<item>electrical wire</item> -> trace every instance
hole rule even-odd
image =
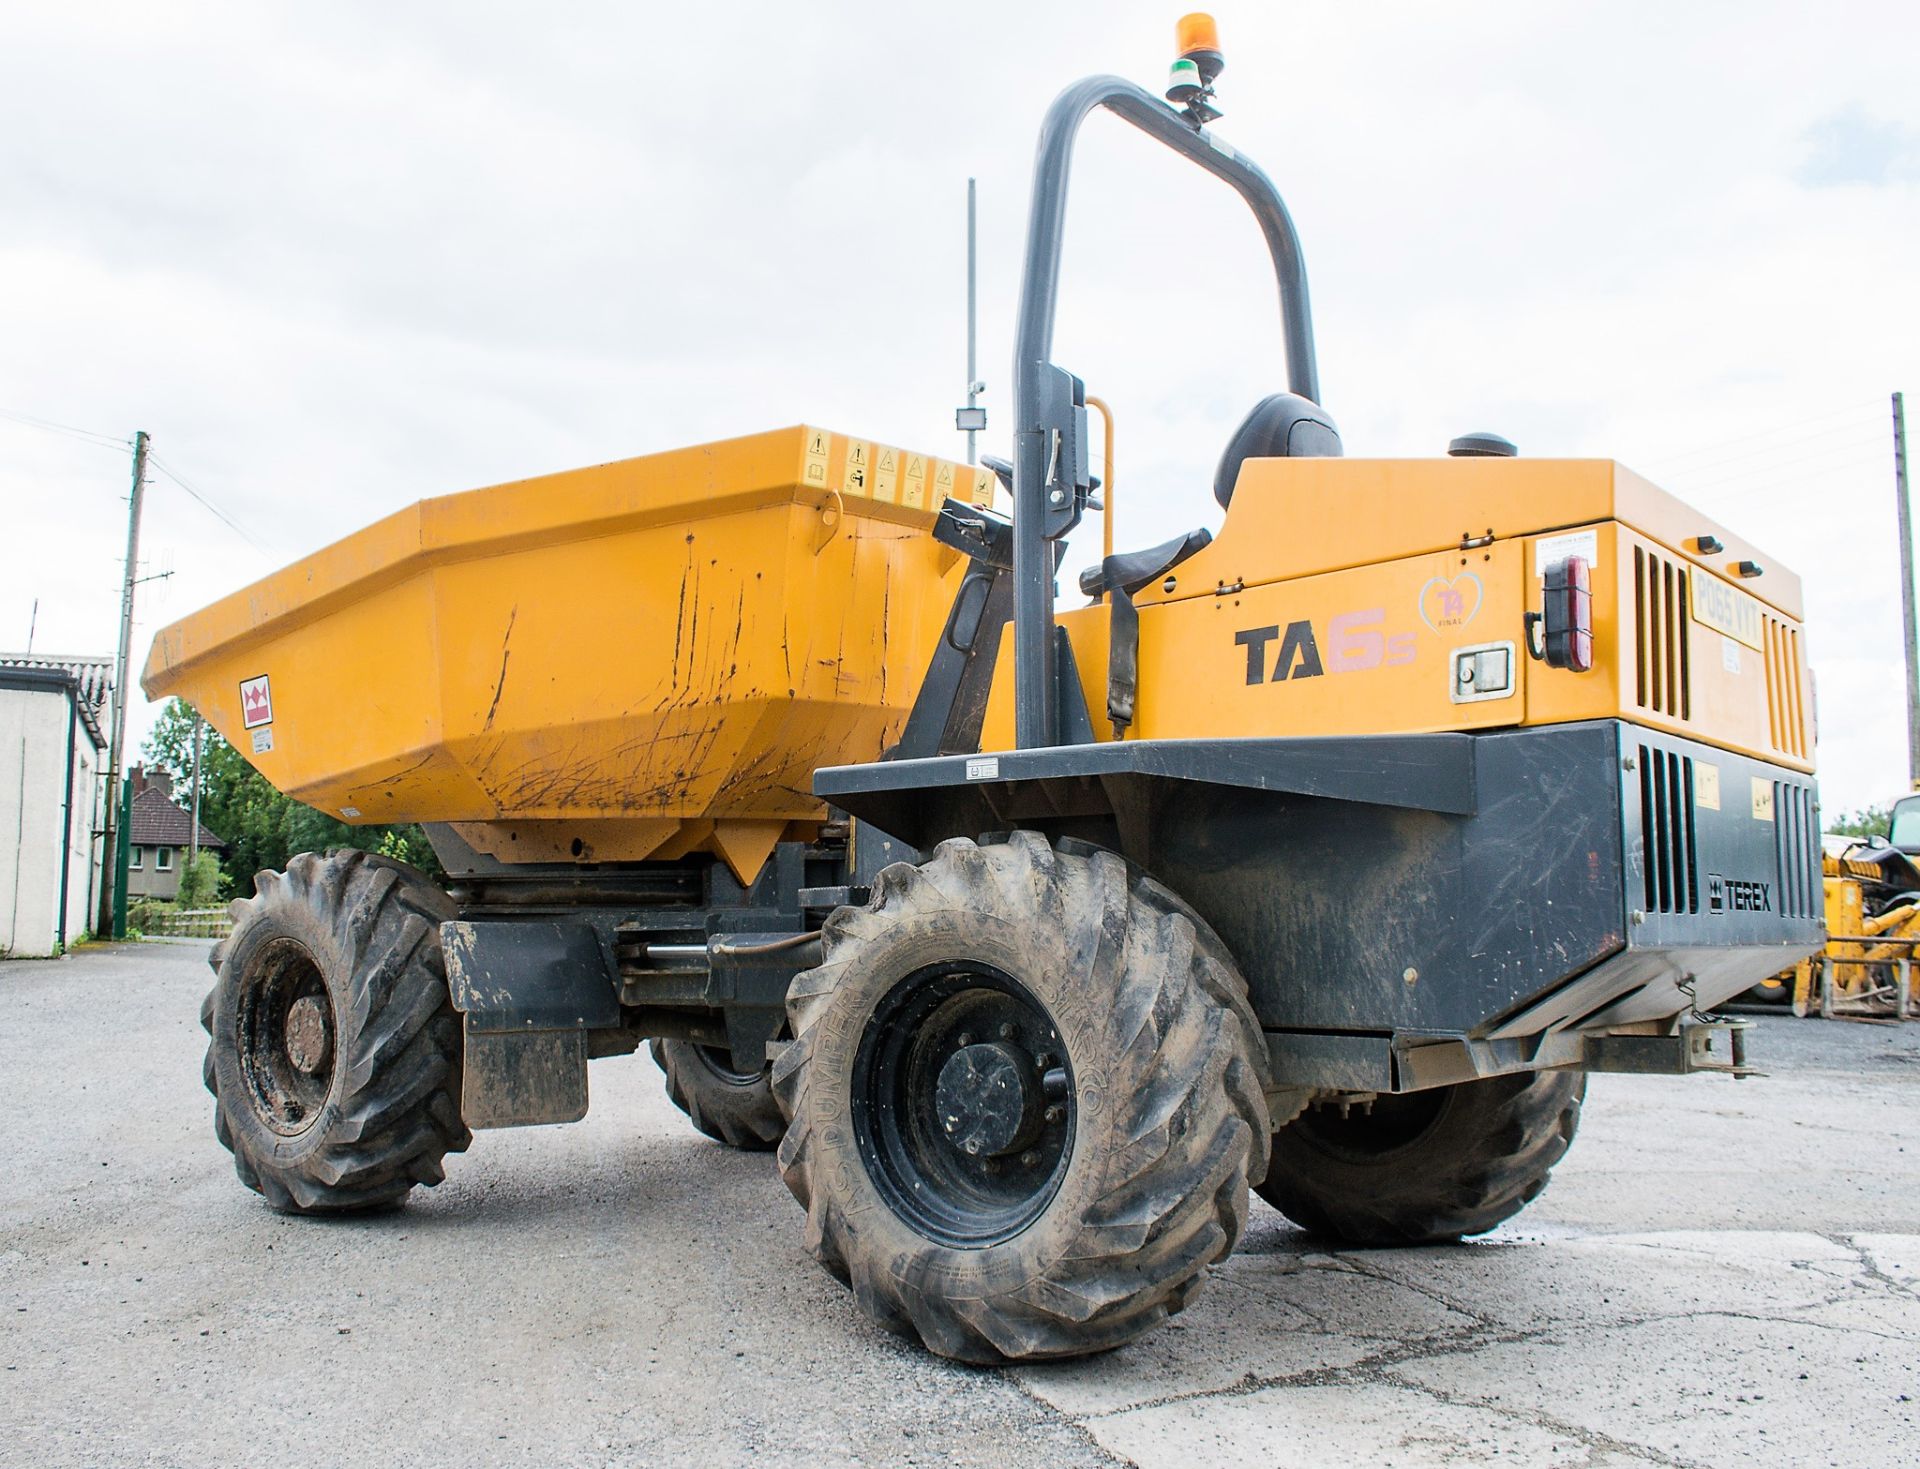
[[[1693,457],[1720,449],[1752,444],[1757,440],[1775,436],[1780,433],[1851,416],[1862,426],[1870,422],[1886,422],[1882,415],[1868,415],[1860,407],[1850,407],[1821,414],[1796,414],[1775,428],[1754,430],[1735,437],[1681,449],[1639,456],[1648,462],[1666,462]]]
[[[1863,423],[1844,425],[1782,441],[1753,447],[1737,454],[1719,456],[1684,464],[1675,460],[1647,461],[1660,463],[1673,473],[1684,474],[1702,473],[1757,460],[1765,460],[1807,445],[1842,439],[1865,441],[1870,432],[1869,426]],[[1873,435],[1873,443],[1883,442],[1884,425]],[[1842,452],[1851,446],[1841,443],[1834,446],[1832,452]]]
[[[254,549],[265,552],[266,548],[235,520],[187,481],[174,469],[149,449],[147,460],[151,464]]]
[[[72,437],[81,441],[123,452],[131,449],[131,439],[117,439],[112,436],[54,422],[12,410],[0,409],[0,417],[22,425]]]
[[[1861,446],[1844,454],[1822,452],[1726,474],[1703,480],[1694,480],[1686,470],[1671,476],[1675,483],[1684,484],[1690,493],[1747,480],[1762,482],[1772,480],[1784,471],[1805,470],[1799,478],[1812,478],[1822,468],[1837,468],[1881,460],[1885,461],[1891,471],[1892,446]]]

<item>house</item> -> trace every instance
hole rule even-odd
[[[133,787],[131,814],[127,829],[129,853],[128,897],[172,900],[178,893],[181,871],[188,858],[195,824],[190,813],[174,802],[171,775],[163,769],[148,771],[137,765],[129,772]],[[204,851],[223,852],[227,844],[201,824],[197,846]]]
[[[0,653],[0,957],[50,957],[88,930],[102,881],[100,832],[104,819],[106,748],[113,693],[112,658]]]

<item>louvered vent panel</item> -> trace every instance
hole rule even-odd
[[[1691,626],[1689,568],[1637,545],[1634,550],[1635,629],[1637,654],[1635,687],[1636,701],[1641,708],[1679,720],[1691,719],[1690,634]]]
[[[1824,914],[1824,897],[1819,855],[1819,838],[1811,791],[1806,787],[1776,780],[1774,784],[1774,806],[1779,909],[1783,917],[1812,918]]]
[[[1807,759],[1805,705],[1798,629],[1772,616],[1763,617],[1766,667],[1769,731],[1773,747],[1782,753],[1800,759]]]
[[[1646,911],[1665,913],[1696,913],[1700,910],[1694,808],[1694,772],[1692,759],[1641,744],[1638,748],[1640,779],[1641,830],[1644,849],[1644,894]]]

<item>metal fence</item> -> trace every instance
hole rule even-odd
[[[215,939],[226,937],[232,930],[232,921],[224,907],[197,909],[157,909],[145,915],[142,931],[149,936],[210,938]]]

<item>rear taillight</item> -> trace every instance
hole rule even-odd
[[[1570,556],[1547,567],[1544,573],[1544,602],[1540,620],[1541,638],[1539,648],[1529,648],[1551,667],[1584,673],[1593,667],[1593,627],[1590,565],[1586,557]]]

